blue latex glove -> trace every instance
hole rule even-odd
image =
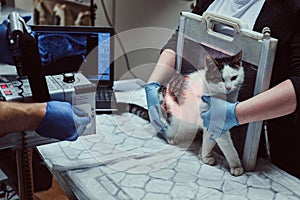
[[[213,97],[206,96],[202,96],[202,100],[206,103],[209,104],[209,109],[206,111],[201,112],[201,116],[203,121],[203,126],[207,128],[209,133],[212,134],[211,138],[214,139],[220,137],[224,132],[229,131],[232,127],[240,125],[236,117],[235,113],[235,109],[237,105],[239,102],[231,103],[221,99]]]
[[[1,25],[0,23],[0,62],[12,65],[14,64],[14,61],[9,48],[8,39],[7,30],[9,29],[7,28],[8,20],[6,19],[4,20],[3,21]],[[31,16],[24,16],[23,18],[25,22],[28,22],[30,20]]]
[[[162,114],[160,103],[158,96],[158,91],[160,87],[160,84],[155,82],[151,82],[153,83],[148,83],[145,87],[146,96],[147,102],[148,112],[150,120],[151,123],[156,130],[163,135],[164,135],[165,125],[161,120]]]
[[[67,102],[51,101],[47,103],[46,113],[40,124],[36,131],[42,136],[45,137],[54,138],[60,140],[66,140],[73,141],[77,139],[79,135],[83,134],[86,127],[91,121],[90,117],[85,113],[77,108],[71,106],[71,104]]]

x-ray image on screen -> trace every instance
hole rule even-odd
[[[113,52],[114,54],[112,37],[113,35],[113,29],[109,27],[95,27],[73,26],[31,26],[32,32],[37,42],[43,69],[46,75],[59,74],[69,72],[75,72],[79,71],[91,81],[96,82],[111,82],[113,79]]]
[[[49,34],[40,35],[38,38],[39,51],[43,65],[46,65],[50,63],[53,63],[60,59],[68,57],[76,56],[80,56],[85,57],[87,53],[86,44],[87,46],[87,39],[85,36],[75,35],[69,36],[71,35],[65,34],[53,34],[49,33]]]

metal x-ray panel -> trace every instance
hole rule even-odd
[[[186,40],[194,42],[203,46],[207,49],[211,49],[216,52],[226,55],[232,55],[242,50],[243,54],[242,59],[245,67],[250,72],[246,74],[246,79],[252,79],[253,83],[253,88],[249,89],[251,92],[248,98],[264,91],[269,88],[273,64],[277,43],[277,39],[271,37],[269,28],[264,28],[261,33],[250,30],[247,26],[237,19],[223,16],[216,13],[206,13],[202,16],[187,12],[181,12],[180,23],[178,35],[177,54],[176,65],[177,71],[180,72],[181,70],[184,51],[186,47]],[[262,127],[262,122],[249,123],[245,129],[245,135],[243,150],[243,164],[246,171],[254,170],[256,162],[259,143]],[[231,35],[224,32],[220,32],[215,28],[219,25],[231,29]],[[252,76],[253,72],[251,71],[255,71],[255,76]],[[247,87],[252,84],[248,83]]]

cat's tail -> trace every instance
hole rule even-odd
[[[145,120],[149,121],[150,123],[149,113],[148,115],[148,110],[145,108],[136,104],[130,103],[118,102],[116,105],[118,110],[116,114],[119,114],[128,112],[140,117]]]

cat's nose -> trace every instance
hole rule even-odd
[[[224,87],[227,89],[225,90],[229,90],[227,91],[231,90],[231,87],[229,86]]]

